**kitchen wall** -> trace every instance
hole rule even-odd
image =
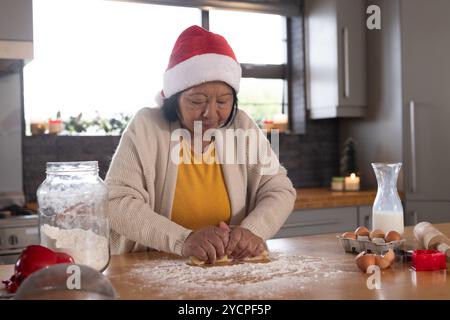
[[[295,187],[315,187],[328,186],[333,175],[337,174],[339,160],[338,151],[338,123],[336,119],[307,121],[306,126],[306,134],[298,135],[280,134],[280,162],[287,168],[289,176]],[[24,177],[24,188],[27,201],[36,201],[36,191],[39,185],[45,178],[45,164],[49,161],[76,161],[99,160],[100,176],[104,177],[107,171],[113,154],[121,137],[115,136],[85,137],[67,136],[46,136],[32,136],[24,138],[23,147]]]
[[[357,163],[361,172],[363,188],[377,188],[376,180],[370,162],[402,162],[402,129],[401,125],[402,121],[401,65],[400,11],[400,5],[399,0],[371,0],[366,3],[380,6],[381,12],[381,30],[367,30],[367,90],[368,96],[367,115],[364,119],[340,119],[340,147],[348,136],[354,137],[357,143]],[[403,170],[401,170],[398,184],[399,189],[403,191]]]
[[[25,195],[27,201],[36,201],[36,192],[38,187],[45,177],[46,162],[57,161],[84,161],[95,160],[99,161],[99,172],[101,177],[105,176],[113,154],[120,140],[120,136],[103,136],[93,137],[71,136],[60,136],[43,135],[39,136],[30,136],[24,137],[23,144],[24,187]]]

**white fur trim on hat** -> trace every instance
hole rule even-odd
[[[157,105],[161,107],[163,105],[164,101],[165,98],[162,96],[161,91],[157,91],[159,92],[155,95],[155,101],[157,104]]]
[[[163,89],[165,97],[169,97],[174,94],[199,84],[211,81],[222,81],[228,84],[237,92],[239,91],[240,82],[242,71],[239,63],[230,57],[225,55],[211,53],[206,54],[197,55],[178,64],[165,72],[163,83]]]

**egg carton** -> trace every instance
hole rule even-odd
[[[387,243],[379,243],[373,242],[369,240],[360,240],[362,239],[357,240],[353,239],[345,238],[340,235],[336,236],[345,252],[354,253],[359,253],[365,251],[368,253],[379,254],[383,254],[390,249],[396,250],[396,249],[400,248],[405,241],[405,239],[394,241]]]

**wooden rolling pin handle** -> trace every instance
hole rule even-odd
[[[448,244],[444,243],[440,243],[440,245],[439,243],[436,249],[441,252],[446,254],[448,260],[450,257],[450,246]]]

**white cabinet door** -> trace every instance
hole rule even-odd
[[[450,20],[448,16],[450,9],[450,0],[435,0],[430,2],[419,0],[403,0],[401,4],[402,68],[404,118],[403,129],[404,127],[405,154],[406,196],[407,200],[440,201],[450,200],[450,128],[449,124],[450,116],[450,92],[449,88],[450,80]]]
[[[281,229],[274,238],[279,238],[328,233],[351,231],[355,229],[357,225],[357,207],[342,207],[340,208],[313,209],[293,211]]]
[[[433,202],[411,201],[406,201],[405,221],[405,225],[413,226],[420,222],[425,221],[432,223],[441,223],[450,222],[450,201],[446,202]]]

